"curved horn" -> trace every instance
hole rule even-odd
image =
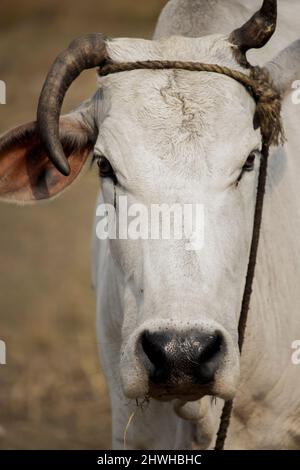
[[[239,47],[240,51],[244,54],[251,48],[261,48],[269,41],[276,29],[277,17],[277,0],[264,0],[263,4],[260,10],[253,15],[252,18],[241,27],[233,31],[230,36],[230,41]]]
[[[59,139],[59,123],[60,113],[64,97],[68,89],[72,83],[80,74],[83,70],[99,66],[106,62],[108,58],[105,41],[106,37],[99,33],[94,33],[79,38],[73,41],[68,48],[57,57],[50,70],[45,81],[39,100],[37,114],[37,126],[39,134],[49,154],[49,158],[60,172],[67,176],[70,172],[70,168]]]

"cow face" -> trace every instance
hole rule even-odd
[[[202,204],[204,211],[204,244],[201,250],[187,250],[188,239],[110,239],[109,250],[117,268],[122,274],[120,293],[122,315],[110,312],[122,332],[121,363],[120,370],[126,396],[133,398],[149,395],[162,400],[177,398],[193,400],[205,394],[213,394],[226,398],[233,397],[239,372],[239,359],[237,329],[251,240],[261,145],[261,129],[254,129],[253,120],[255,103],[243,86],[227,77],[214,74],[182,71],[150,71],[141,70],[100,78],[101,98],[97,110],[96,121],[101,123],[94,151],[102,172],[102,195],[104,204],[116,205],[117,220],[123,220],[121,198],[126,198],[129,207],[142,204],[150,215],[153,204],[169,206],[191,204]],[[220,35],[200,39],[169,38],[158,43],[122,40],[109,42],[108,50],[111,59],[121,61],[165,58],[216,63],[237,68],[229,43]],[[105,176],[108,161],[110,172]]]

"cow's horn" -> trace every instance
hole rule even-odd
[[[39,134],[49,154],[49,158],[60,172],[65,175],[70,174],[70,167],[59,139],[59,121],[61,109],[64,97],[68,89],[72,83],[79,75],[84,70],[103,65],[108,59],[105,38],[102,34],[94,33],[79,38],[73,41],[68,48],[57,57],[50,70],[45,81],[39,100],[37,114],[37,126]]]
[[[269,41],[276,29],[277,17],[277,0],[264,0],[263,4],[260,10],[253,15],[252,18],[241,27],[233,31],[230,36],[230,41],[239,47],[240,51],[245,54],[249,49],[262,47]]]

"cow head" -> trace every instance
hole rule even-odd
[[[143,203],[147,208],[153,203],[202,203],[205,211],[205,245],[201,251],[186,251],[184,240],[109,240],[110,251],[121,279],[119,287],[123,316],[112,318],[122,333],[120,368],[125,395],[132,398],[148,395],[164,400],[179,398],[194,400],[206,394],[229,399],[235,394],[239,372],[239,358],[237,329],[251,241],[262,140],[259,127],[254,126],[255,102],[243,86],[233,79],[221,75],[173,70],[136,70],[99,79],[99,88],[95,95],[74,112],[60,118],[61,105],[67,89],[82,70],[109,63],[156,59],[193,61],[219,64],[247,73],[246,51],[250,48],[263,46],[274,32],[276,21],[276,1],[265,1],[261,10],[244,26],[227,37],[216,35],[198,38],[175,37],[154,41],[127,39],[105,39],[101,34],[93,34],[75,41],[57,58],[48,75],[39,102],[37,122],[14,129],[0,138],[0,197],[21,202],[53,197],[70,184],[78,175],[92,150],[99,162],[104,202],[114,204],[114,194],[127,196],[129,203]],[[296,70],[295,58],[299,51],[298,42],[283,52],[268,66],[283,93],[288,88]]]

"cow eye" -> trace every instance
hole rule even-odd
[[[249,172],[254,170],[255,162],[257,154],[256,152],[252,152],[248,157],[243,167],[243,171]]]
[[[115,173],[109,161],[106,157],[102,156],[95,156],[94,158],[96,159],[99,170],[99,173],[100,177],[105,178],[110,178],[115,182],[116,182],[116,178]]]
[[[251,172],[254,170],[255,166],[255,162],[256,158],[260,153],[258,151],[254,151],[250,153],[246,161],[243,166],[242,170],[237,181],[237,186],[238,186],[245,172]]]

